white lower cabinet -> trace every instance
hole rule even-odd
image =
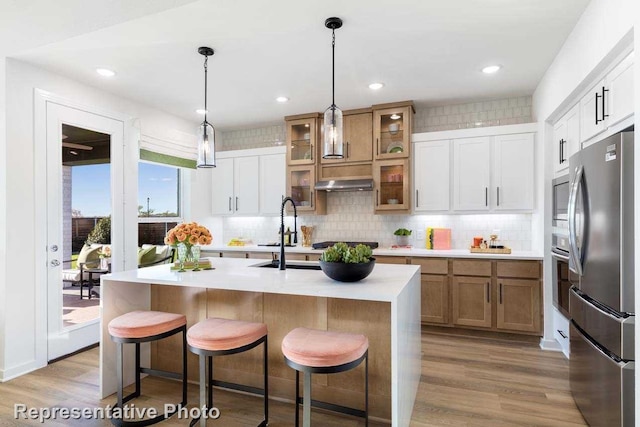
[[[415,193],[414,212],[440,211],[448,211],[450,208],[450,157],[451,141],[448,140],[415,143],[413,152],[414,160],[414,187]]]
[[[561,347],[562,351],[567,358],[571,357],[570,356],[570,348],[569,325],[569,320],[562,315],[556,308],[553,309],[554,329],[554,337]]]
[[[212,168],[212,215],[241,215],[278,214],[282,198],[285,192],[286,162],[284,149],[279,150],[269,149],[257,149],[222,152],[218,156],[216,168]]]

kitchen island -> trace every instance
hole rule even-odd
[[[115,346],[108,334],[107,325],[111,319],[133,310],[158,310],[186,314],[188,327],[208,317],[222,317],[267,323],[269,333],[269,373],[270,397],[293,400],[295,393],[295,372],[285,365],[280,348],[282,339],[290,330],[300,326],[328,330],[363,333],[369,337],[370,417],[390,421],[392,426],[409,426],[421,372],[420,301],[420,270],[418,266],[377,264],[369,277],[357,283],[342,283],[333,281],[317,270],[278,269],[256,267],[264,263],[254,259],[211,258],[213,270],[179,273],[163,265],[102,276],[102,326],[100,375],[101,397],[107,397],[116,391]],[[313,399],[359,408],[363,408],[364,396],[363,370],[359,368],[346,373],[313,376]],[[261,350],[217,359],[214,374],[216,379],[260,387],[262,383]],[[143,347],[142,362],[157,369],[180,370],[180,336],[175,336]],[[125,384],[133,383],[133,346],[129,346],[125,359]],[[189,379],[195,381],[198,373],[197,357],[189,354]]]

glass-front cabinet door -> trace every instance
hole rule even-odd
[[[390,108],[378,110],[374,110],[374,131],[376,155],[376,159],[409,158],[411,146],[411,124],[412,106],[406,106],[404,107]]]
[[[289,172],[287,181],[288,185],[288,192],[290,196],[294,201],[298,212],[312,211],[315,209],[314,190],[315,181],[314,170],[314,166],[298,166],[288,168]],[[287,211],[292,211],[287,204]]]
[[[375,211],[389,211],[410,210],[409,189],[410,182],[408,172],[409,164],[408,159],[400,159],[398,160],[389,160],[379,161],[374,163],[375,207]]]
[[[316,155],[317,143],[316,139],[318,119],[313,117],[311,118],[304,118],[286,121],[287,125],[287,163],[290,165],[295,165],[314,164]]]

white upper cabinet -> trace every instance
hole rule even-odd
[[[285,193],[286,167],[286,154],[284,149],[267,148],[262,149],[230,151],[220,153],[217,160],[217,167],[212,170],[212,215],[242,215],[279,214],[282,198]]]
[[[448,211],[450,208],[450,158],[451,140],[443,140],[441,141],[432,141],[416,143],[414,147],[413,158],[414,156],[414,183],[415,195],[414,212],[441,211]]]
[[[260,212],[263,214],[279,214],[282,200],[286,191],[286,156],[282,154],[268,155],[260,156],[260,163],[259,167],[260,173]]]
[[[634,75],[633,71],[634,57],[634,53],[632,52],[608,74],[607,79],[609,90],[608,111],[605,104],[605,113],[608,114],[608,126],[614,125],[634,113]]]
[[[493,193],[491,198],[493,206],[496,210],[529,210],[533,209],[534,167],[533,158],[534,154],[533,145],[534,141],[533,134],[514,134],[494,136],[493,177]]]
[[[456,139],[453,143],[454,158],[453,167],[454,173],[453,206],[454,210],[489,210],[490,164],[490,137]]]
[[[211,169],[212,179],[212,215],[228,215],[233,214],[234,183],[233,178],[234,174],[233,159],[229,158],[224,159],[218,158],[216,162],[216,167]]]
[[[251,156],[249,157],[240,157],[234,159],[234,213],[242,215],[259,214],[259,156]]]
[[[580,105],[578,103],[555,124],[553,136],[554,149],[552,153],[552,157],[554,166],[554,172],[558,174],[567,169],[569,164],[568,160],[574,153],[578,151],[580,144]]]
[[[601,133],[608,128],[620,122],[634,113],[634,77],[633,73],[634,53],[632,52],[615,67],[584,96],[580,102],[581,108],[581,118],[580,141],[584,142]]]

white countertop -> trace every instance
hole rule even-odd
[[[189,271],[181,273],[171,269],[168,264],[109,274],[101,277],[102,281],[117,281],[133,283],[168,285],[282,294],[375,301],[393,302],[411,280],[414,275],[418,274],[419,266],[405,265],[376,264],[371,274],[366,278],[358,282],[349,283],[337,282],[327,277],[322,271],[290,269],[282,271],[276,268],[260,268],[252,266],[265,263],[265,260],[228,258],[209,258],[214,269],[195,272]],[[314,264],[314,262],[292,261],[294,263]]]
[[[391,256],[420,257],[468,258],[508,259],[515,260],[544,260],[543,254],[536,251],[514,251],[510,254],[476,253],[472,253],[467,249],[437,250],[431,250],[419,248],[406,249],[378,248],[373,250],[373,255]],[[251,245],[239,246],[213,245],[202,246],[202,250],[207,251],[228,251],[251,252],[280,252],[280,247]],[[289,253],[319,254],[320,257],[322,250],[299,245],[294,247],[286,247],[284,252]]]

